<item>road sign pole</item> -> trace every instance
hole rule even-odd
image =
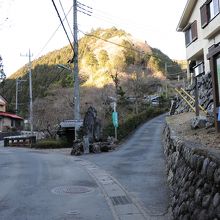
[[[115,138],[117,141],[117,127],[115,127]]]

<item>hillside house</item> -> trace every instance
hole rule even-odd
[[[220,0],[188,0],[186,4],[185,8],[178,24],[177,31],[185,33],[186,56],[188,63],[187,75],[189,79],[193,74],[198,75],[202,73],[207,73],[212,71],[217,71],[216,65],[220,66]],[[212,65],[210,61],[214,57],[214,69],[212,70]]]
[[[7,102],[0,94],[0,132],[8,131],[13,130],[21,130],[23,125],[23,118],[15,114],[13,114],[6,112],[6,108]]]
[[[199,76],[203,74],[211,73],[212,81],[213,94],[214,108],[215,126],[217,131],[220,132],[220,0],[188,0],[186,4],[185,8],[178,24],[177,31],[184,32],[185,34],[186,55],[187,59],[187,77],[192,79],[192,76]]]

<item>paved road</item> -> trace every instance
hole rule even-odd
[[[71,219],[78,220],[133,220],[156,219],[169,219],[167,212],[169,201],[165,177],[165,166],[162,147],[160,140],[164,116],[160,116],[150,121],[144,125],[127,141],[118,149],[112,153],[92,154],[86,155],[79,157],[73,157],[68,155],[69,151],[40,151],[31,149],[13,148],[0,148],[0,219],[3,220],[67,220]]]
[[[153,219],[169,219],[167,214],[169,202],[169,191],[166,183],[165,166],[165,160],[163,150],[161,143],[161,138],[165,116],[164,115],[155,118],[146,123],[137,130],[132,137],[128,140],[117,150],[111,153],[102,154],[101,157],[98,155],[88,155],[83,157],[86,159],[93,162],[104,169],[118,180],[122,184],[132,197],[137,199],[139,203],[147,214],[149,216]]]

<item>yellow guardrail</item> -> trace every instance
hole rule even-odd
[[[182,94],[179,90],[175,88],[175,90],[182,98],[189,106],[195,113],[195,109],[191,104]]]
[[[182,98],[190,107],[195,113],[195,107],[185,98],[181,92],[181,91],[194,102],[192,103],[195,104],[195,99],[187,92],[182,88],[181,87],[180,92],[176,87],[175,90]],[[199,104],[199,108],[206,114],[209,113],[200,105]]]

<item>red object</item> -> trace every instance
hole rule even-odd
[[[23,118],[14,114],[9,113],[5,112],[0,112],[0,116],[11,118],[16,119],[23,120]]]

